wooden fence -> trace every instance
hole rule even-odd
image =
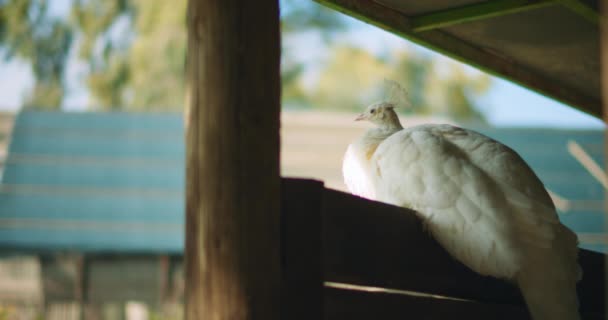
[[[469,319],[525,319],[529,316],[517,288],[504,281],[478,275],[453,259],[429,236],[414,213],[405,209],[364,199],[324,187],[322,182],[312,180],[282,179],[282,237],[281,254],[283,266],[282,313],[284,319],[403,319],[407,317],[422,319],[464,318]],[[164,305],[181,305],[184,293],[183,258],[178,254],[168,255],[147,253],[135,254],[121,254],[109,252],[98,252],[83,254],[48,251],[38,252],[41,268],[44,300],[48,316],[59,305],[80,306],[89,315],[87,319],[102,318],[103,306],[125,305],[128,301],[142,301],[153,310],[161,310]],[[585,319],[603,319],[605,295],[604,255],[581,249],[580,261],[585,274],[578,287],[581,310]],[[80,312],[71,312],[76,317]]]
[[[520,293],[515,286],[498,279],[480,276],[452,258],[425,232],[420,222],[413,212],[397,207],[367,200],[323,187],[321,182],[301,180],[284,180],[283,191],[285,282],[287,288],[286,319],[403,319],[408,316],[417,319],[525,319],[529,317]],[[579,260],[585,274],[578,286],[581,311],[586,319],[603,319],[605,295],[604,255],[581,249]]]

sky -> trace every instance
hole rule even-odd
[[[531,127],[586,128],[604,128],[602,121],[565,105],[505,80],[493,77],[492,85],[488,93],[479,98],[479,105],[491,125],[506,127],[520,126]],[[439,60],[447,62],[453,60],[440,54],[419,46],[375,27],[351,18],[347,18],[350,28],[346,35],[340,37],[340,41],[365,48],[376,53],[385,52],[389,50],[407,47],[432,55]],[[14,111],[18,110],[27,91],[32,87],[33,79],[31,71],[28,65],[18,60],[12,60],[7,62],[0,62],[0,111]],[[73,58],[70,63],[67,72],[67,96],[64,102],[64,110],[77,111],[87,110],[89,96],[83,81],[87,66]],[[324,53],[322,49],[324,45],[319,37],[312,34],[303,36],[295,41],[299,58],[303,61],[318,62]],[[51,1],[51,3],[60,4],[54,7],[55,14],[60,15],[69,8],[70,1]],[[308,69],[305,76],[313,80],[316,71],[314,67]],[[468,72],[482,72],[471,67],[467,67]]]

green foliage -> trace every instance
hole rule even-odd
[[[305,67],[303,64],[290,60],[283,56],[283,61],[281,71],[282,95],[282,101],[296,108],[304,108],[308,107],[309,100],[302,84],[302,77]]]
[[[72,11],[72,16],[83,36],[80,51],[81,57],[89,61],[91,71],[87,83],[89,89],[93,97],[93,107],[100,109],[127,108],[131,110],[171,109],[180,110],[184,103],[184,73],[186,42],[185,18],[186,0],[168,1],[162,0],[89,0],[77,2]],[[284,32],[292,34],[312,30],[310,29],[339,31],[345,26],[338,14],[327,9],[303,1],[285,0],[283,4],[289,9],[283,11],[282,27]],[[292,101],[303,101],[303,94],[299,81],[303,68],[302,64],[285,62],[284,66],[283,79],[284,97]],[[129,21],[129,25],[122,28],[131,30],[132,34],[123,30],[122,37],[110,37],[111,31],[121,19]],[[288,56],[289,49],[284,47],[284,56]]]
[[[23,58],[32,62],[37,82],[30,98],[26,99],[26,105],[57,108],[62,104],[65,84],[62,77],[66,66],[68,49],[73,46],[81,59],[87,63],[89,68],[86,83],[91,96],[91,107],[98,109],[127,109],[131,110],[170,109],[182,109],[184,102],[184,71],[186,44],[185,18],[186,0],[167,1],[163,0],[73,0],[70,17],[62,21],[46,16],[47,2],[43,0],[4,0],[0,3],[3,13],[0,22],[0,43],[12,55],[15,51]],[[285,33],[294,34],[313,30],[326,30],[323,34],[328,36],[344,28],[343,20],[337,13],[308,2],[285,0],[282,4],[285,8],[281,25]],[[300,86],[300,76],[304,67],[292,59],[285,63],[283,77],[284,96],[291,101],[303,101],[303,92]],[[52,21],[54,34],[29,40],[33,29],[43,29]],[[50,65],[45,60],[52,61],[52,70],[40,69]],[[284,48],[284,56],[289,56],[289,48]],[[72,34],[77,34],[77,41],[72,41]],[[60,35],[68,36],[58,41]]]
[[[413,50],[402,50],[394,52],[388,57],[378,57],[363,49],[351,46],[337,46],[332,49],[331,55],[319,77],[316,87],[304,95],[309,97],[308,103],[316,108],[360,111],[373,102],[387,98],[383,78],[398,81],[408,92],[408,106],[400,111],[406,113],[441,115],[460,121],[483,121],[483,116],[474,106],[474,96],[482,94],[489,88],[489,76],[476,72],[467,72],[457,63],[441,63],[430,57]]]
[[[117,30],[117,22],[121,19],[127,20],[133,17],[133,6],[129,0],[109,0],[105,1],[93,0],[75,0],[72,6],[70,16],[74,29],[79,32],[79,40],[77,44],[78,56],[89,64],[89,72],[86,82],[92,97],[92,107],[107,109],[119,109],[124,106],[125,86],[129,83],[131,72],[128,59],[128,55],[130,43],[130,33],[123,30]],[[124,30],[129,26],[123,26]]]
[[[0,4],[0,39],[5,59],[16,57],[30,62],[36,81],[31,95],[26,97],[24,105],[28,107],[54,109],[58,109],[61,105],[63,99],[65,82],[63,77],[69,51],[73,37],[73,31],[67,22],[52,16],[48,12],[48,3],[44,0],[2,0]]]
[[[24,105],[30,107],[56,109],[61,106],[65,93],[64,75],[71,48],[88,66],[86,84],[91,96],[91,107],[95,109],[162,110],[182,110],[185,94],[184,72],[186,45],[186,0],[73,0],[69,16],[60,17],[49,15],[47,0],[0,0],[0,45],[7,58],[16,56],[31,63],[36,82]],[[483,118],[474,105],[473,97],[487,91],[490,79],[478,73],[470,73],[455,64],[437,64],[436,59],[413,50],[403,50],[380,57],[360,48],[342,44],[337,40],[350,27],[341,14],[310,1],[292,0],[281,0],[281,26],[283,35],[282,82],[282,96],[284,105],[300,108],[320,108],[359,111],[366,105],[382,98],[382,79],[393,79],[401,83],[409,93],[410,106],[407,112],[442,114],[459,120],[479,120]],[[310,33],[320,36],[329,54],[312,86],[305,86],[303,79],[309,66],[296,58],[297,53],[289,40]]]
[[[443,77],[439,77],[437,72],[429,73],[425,92],[425,96],[429,98],[425,105],[424,112],[428,114],[439,114],[457,120],[483,122],[484,118],[475,106],[473,97],[477,95],[481,95],[489,89],[490,79],[488,75],[479,73],[471,74],[467,74],[461,65],[452,63],[443,67],[447,69]]]
[[[128,87],[130,99],[126,104],[140,110],[150,107],[164,109],[183,109],[185,95],[184,91],[185,81],[184,71],[187,36],[185,25],[186,1],[146,0],[132,0],[138,9],[134,26],[137,39],[133,44],[129,56],[129,64],[132,69],[132,76]]]
[[[296,108],[305,108],[310,107],[310,100],[304,88],[302,78],[306,70],[306,65],[294,57],[294,49],[289,44],[289,39],[300,36],[307,33],[314,32],[319,35],[329,47],[329,42],[342,32],[347,30],[347,25],[343,16],[332,10],[309,1],[293,0],[280,0],[281,12],[281,30],[283,39],[282,46],[282,64],[281,68],[282,94],[282,99],[283,103]]]
[[[72,16],[84,36],[80,49],[81,57],[87,59],[91,69],[87,84],[93,98],[93,107],[99,109],[110,109],[127,108],[131,110],[170,109],[181,109],[184,102],[184,80],[183,71],[186,45],[185,10],[186,1],[144,0],[91,0],[77,2],[72,11]]]
[[[280,0],[281,12],[281,29],[284,34],[293,34],[313,30],[322,31],[322,35],[326,40],[330,40],[335,34],[347,29],[346,23],[340,14],[323,6],[315,4],[310,1],[294,0]]]
[[[383,80],[390,72],[389,66],[377,57],[362,49],[348,46],[337,46],[330,52],[331,56],[322,70],[318,80],[310,95],[310,104],[316,108],[356,111],[362,110],[365,105],[370,103],[374,99],[379,100],[378,90],[380,89],[377,85],[382,84]]]

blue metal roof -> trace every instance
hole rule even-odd
[[[603,166],[605,162],[604,153],[604,132],[600,130],[565,130],[543,129],[498,129],[484,128],[477,130],[509,146],[519,153],[528,163],[549,190],[572,202],[572,208],[565,212],[558,211],[561,221],[566,225],[579,234],[580,246],[586,249],[604,252],[608,252],[606,240],[605,208],[605,192],[602,186],[568,151],[568,141],[577,142],[589,155],[595,162]]]
[[[179,253],[183,251],[184,203],[184,128],[181,114],[75,113],[22,112],[16,118],[0,190],[0,247],[5,248],[44,251],[62,250],[120,252],[150,252]],[[598,130],[583,131],[535,129],[508,129],[478,128],[477,130],[512,147],[529,163],[550,190],[576,203],[567,213],[561,213],[561,220],[578,233],[600,235],[604,234],[603,204],[597,205],[604,197],[602,186],[567,152],[567,141],[574,140],[588,151],[597,163],[603,164],[603,132]],[[594,250],[604,250],[604,241],[583,241],[581,246]]]
[[[58,250],[180,253],[183,249],[184,203],[184,131],[181,114],[76,113],[22,112],[16,118],[0,191],[0,246],[7,248],[23,248],[37,250]]]

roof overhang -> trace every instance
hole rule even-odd
[[[396,34],[402,37],[492,74],[509,80],[597,117],[602,115],[600,76],[600,49],[598,1],[566,0],[547,1],[501,0],[486,1],[470,0],[314,0],[327,6]]]

